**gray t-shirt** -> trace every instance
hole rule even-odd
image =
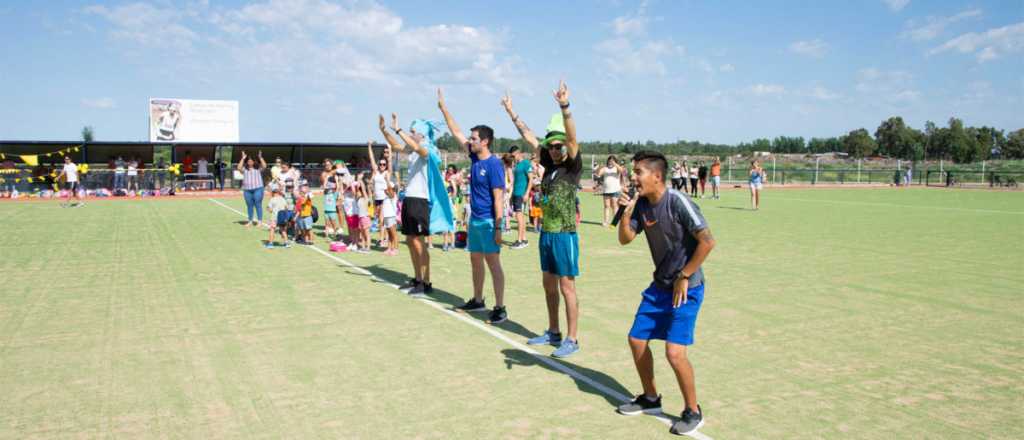
[[[699,208],[688,196],[673,189],[668,189],[660,201],[652,206],[645,197],[638,200],[630,220],[630,227],[637,233],[646,232],[647,240],[655,267],[653,277],[657,288],[672,291],[674,282],[681,270],[695,251],[698,243],[693,234],[708,227],[706,222]],[[703,283],[703,272],[700,268],[690,276],[689,287],[695,287]]]

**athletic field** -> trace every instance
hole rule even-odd
[[[624,336],[653,268],[644,238],[623,249],[612,231],[599,228],[599,198],[583,194],[580,352],[564,362],[550,360],[551,347],[527,349],[522,343],[547,325],[534,234],[526,250],[503,250],[510,321],[495,327],[482,323],[485,315],[459,315],[446,310],[471,295],[468,254],[432,252],[434,300],[412,300],[389,285],[403,283],[411,267],[404,245],[399,256],[326,253],[322,237],[315,248],[262,249],[267,233],[240,226],[242,200],[194,198],[94,201],[81,208],[61,209],[56,202],[0,202],[0,269],[4,275],[0,307],[0,438],[486,438],[669,438],[668,425],[653,416],[627,418],[613,412],[620,399],[641,390]],[[709,287],[690,354],[697,373],[699,399],[706,414],[703,438],[1023,438],[1024,422],[1024,193],[928,189],[766,190],[760,212],[750,212],[747,192],[727,191],[721,200],[699,200],[718,243],[705,266]],[[660,343],[653,343],[657,379],[667,412],[677,415],[684,405]],[[484,298],[494,305],[489,280]]]

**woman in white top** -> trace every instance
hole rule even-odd
[[[674,162],[672,169],[672,183],[673,189],[678,190],[682,187],[683,181],[683,173],[682,168],[679,162]]]
[[[127,183],[128,181],[127,190],[130,191],[139,192],[138,175],[138,162],[133,159],[128,163],[127,172]]]
[[[384,219],[383,214],[383,204],[387,198],[386,192],[390,181],[391,167],[391,148],[390,144],[386,144],[383,157],[379,161],[375,158],[373,150],[373,142],[371,139],[368,143],[368,156],[371,163],[376,165],[371,167],[372,171],[372,191],[374,207],[374,216],[376,220],[379,235],[378,240],[378,246],[390,249],[388,241],[386,228],[383,223]]]
[[[622,183],[621,178],[626,175],[625,170],[618,162],[615,156],[609,156],[604,167],[600,168],[597,172],[597,177],[601,180],[604,206],[603,227],[608,227],[611,219],[616,209],[616,204],[622,190]]]

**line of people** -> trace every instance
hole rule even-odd
[[[500,102],[525,143],[530,147],[535,163],[523,159],[519,150],[504,161],[490,150],[494,140],[494,129],[484,124],[473,125],[466,136],[449,109],[439,88],[436,101],[445,124],[424,119],[414,120],[406,132],[392,113],[390,128],[381,115],[377,124],[389,147],[371,175],[350,176],[341,164],[326,164],[322,183],[326,193],[325,217],[330,228],[340,228],[340,212],[344,210],[351,237],[352,225],[358,225],[360,248],[369,240],[363,226],[369,194],[373,194],[386,228],[390,252],[397,240],[390,203],[397,201],[395,185],[390,182],[393,153],[407,151],[407,181],[398,215],[412,265],[412,277],[398,288],[412,297],[427,297],[433,293],[430,256],[425,238],[433,234],[452,234],[456,228],[451,197],[466,197],[469,201],[465,223],[471,270],[472,296],[453,309],[466,313],[486,312],[489,324],[505,323],[509,316],[505,299],[505,274],[501,263],[502,231],[508,217],[514,215],[518,223],[516,247],[525,247],[525,199],[529,196],[540,211],[538,255],[548,321],[543,333],[526,341],[529,345],[554,345],[552,356],[563,358],[580,352],[579,307],[576,279],[579,275],[578,190],[583,167],[567,85],[562,81],[553,95],[560,110],[551,117],[543,136],[538,138],[514,110],[511,97],[506,94]],[[642,151],[633,157],[631,180],[634,192],[620,192],[613,205],[624,210],[623,220],[616,228],[620,244],[626,245],[645,232],[656,271],[643,294],[627,339],[644,392],[617,409],[623,415],[661,412],[661,399],[654,382],[650,339],[666,340],[666,357],[674,372],[686,407],[671,429],[674,434],[691,433],[703,425],[703,415],[697,400],[693,368],[687,358],[687,346],[692,344],[697,315],[705,295],[702,265],[715,243],[699,207],[685,194],[668,187],[669,166],[663,154]],[[292,177],[287,164],[281,164],[283,177],[274,179],[270,207],[279,226],[292,205],[299,232],[310,242],[314,209],[308,183]],[[260,171],[267,166],[260,153],[255,159],[244,154],[237,167],[242,176],[251,227],[254,212],[259,213],[263,188]],[[451,169],[443,176],[436,141],[443,126],[468,153],[471,163],[468,175]],[[489,273],[495,304],[488,310],[483,289]],[[538,191],[530,195],[531,173],[539,178]],[[608,162],[620,176],[626,174],[621,164]],[[559,313],[564,300],[565,327]],[[334,216],[327,209],[332,205],[340,208]],[[469,184],[462,195],[462,178]]]

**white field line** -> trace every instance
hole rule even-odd
[[[529,354],[539,361],[558,371],[586,384],[606,395],[624,403],[631,401],[633,397],[624,395],[546,356],[521,343],[514,340],[490,326],[471,318],[464,314],[456,312],[434,301],[427,299],[419,299],[419,303],[424,304],[474,327],[515,348]],[[368,270],[338,257],[315,246],[299,246],[316,252],[379,282],[397,290],[399,286],[381,279]],[[246,214],[219,201],[211,198],[210,201],[244,217]],[[687,436],[700,440],[712,440],[712,438],[696,430]],[[671,426],[674,421],[661,414],[652,416],[667,426]]]
[[[778,200],[811,202],[858,205],[917,209],[926,209],[945,210],[969,212],[1004,214],[1024,215],[1024,211],[1009,211],[984,209],[962,208],[958,207],[942,206],[905,205],[888,203],[876,202],[849,201],[835,200],[809,199],[784,197],[770,197],[769,200],[774,199]]]

